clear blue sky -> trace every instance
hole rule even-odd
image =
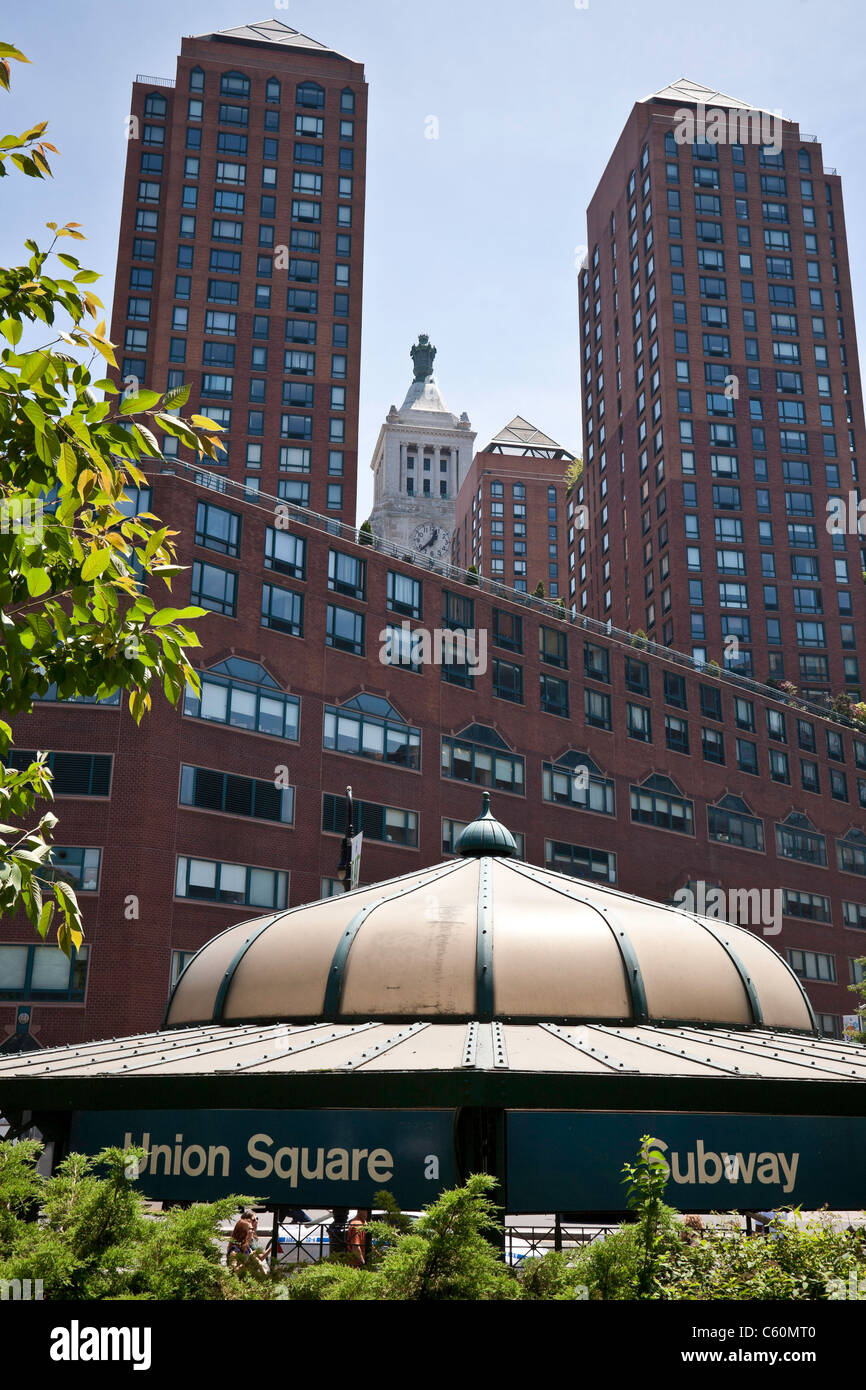
[[[580,446],[575,247],[585,241],[585,208],[633,102],[683,76],[793,118],[823,141],[825,161],[842,173],[858,321],[866,323],[866,268],[862,264],[866,203],[863,79],[864,10],[852,0],[726,0],[725,5],[693,7],[669,0],[592,0],[581,10],[570,0],[434,0],[290,0],[286,10],[259,0],[40,1],[7,18],[1,34],[32,58],[32,68],[14,65],[13,97],[0,96],[0,130],[18,130],[47,117],[53,142],[61,149],[53,185],[13,177],[2,181],[1,263],[20,262],[23,239],[47,221],[80,220],[90,240],[81,249],[83,262],[106,273],[98,289],[110,304],[126,144],[123,125],[135,73],[173,76],[180,38],[273,16],[365,63],[370,90],[367,223],[360,454],[360,516],[370,509],[369,459],[382,418],[392,402],[399,404],[411,378],[409,345],[424,330],[439,348],[436,374],[450,409],[469,412],[481,446],[515,414],[522,414],[568,447]],[[425,139],[426,117],[438,117],[439,139]]]

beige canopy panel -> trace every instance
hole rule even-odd
[[[299,1025],[210,1025],[0,1057],[0,1093],[5,1083],[58,1082],[246,1076],[294,1078],[309,1072],[419,1074],[440,1072],[577,1075],[714,1078],[842,1082],[866,1082],[866,1050],[849,1043],[770,1031],[582,1025],[478,1023],[438,1024],[418,1020],[401,1024],[376,1022]]]
[[[797,976],[767,941],[752,931],[518,861],[512,835],[491,816],[487,798],[483,814],[464,829],[455,859],[395,879],[229,928],[206,944],[191,961],[177,983],[165,1017],[169,1028],[209,1023],[392,1021],[447,1021],[653,1024],[816,1031],[810,1007]]]

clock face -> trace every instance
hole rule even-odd
[[[450,552],[451,537],[449,531],[430,522],[424,522],[417,527],[413,534],[413,542],[415,549],[428,556],[439,558]]]

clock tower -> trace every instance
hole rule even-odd
[[[371,463],[374,476],[374,502],[370,519],[373,533],[395,545],[443,562],[450,560],[457,494],[472,462],[475,434],[465,412],[459,417],[448,410],[442,398],[432,369],[437,350],[423,333],[410,350],[414,371],[412,383],[399,410],[392,404],[378,437]]]

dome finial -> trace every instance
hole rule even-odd
[[[456,841],[455,852],[464,857],[516,857],[518,852],[516,843],[510,831],[492,815],[489,791],[484,790],[482,796],[482,809],[480,815],[466,826]]]

